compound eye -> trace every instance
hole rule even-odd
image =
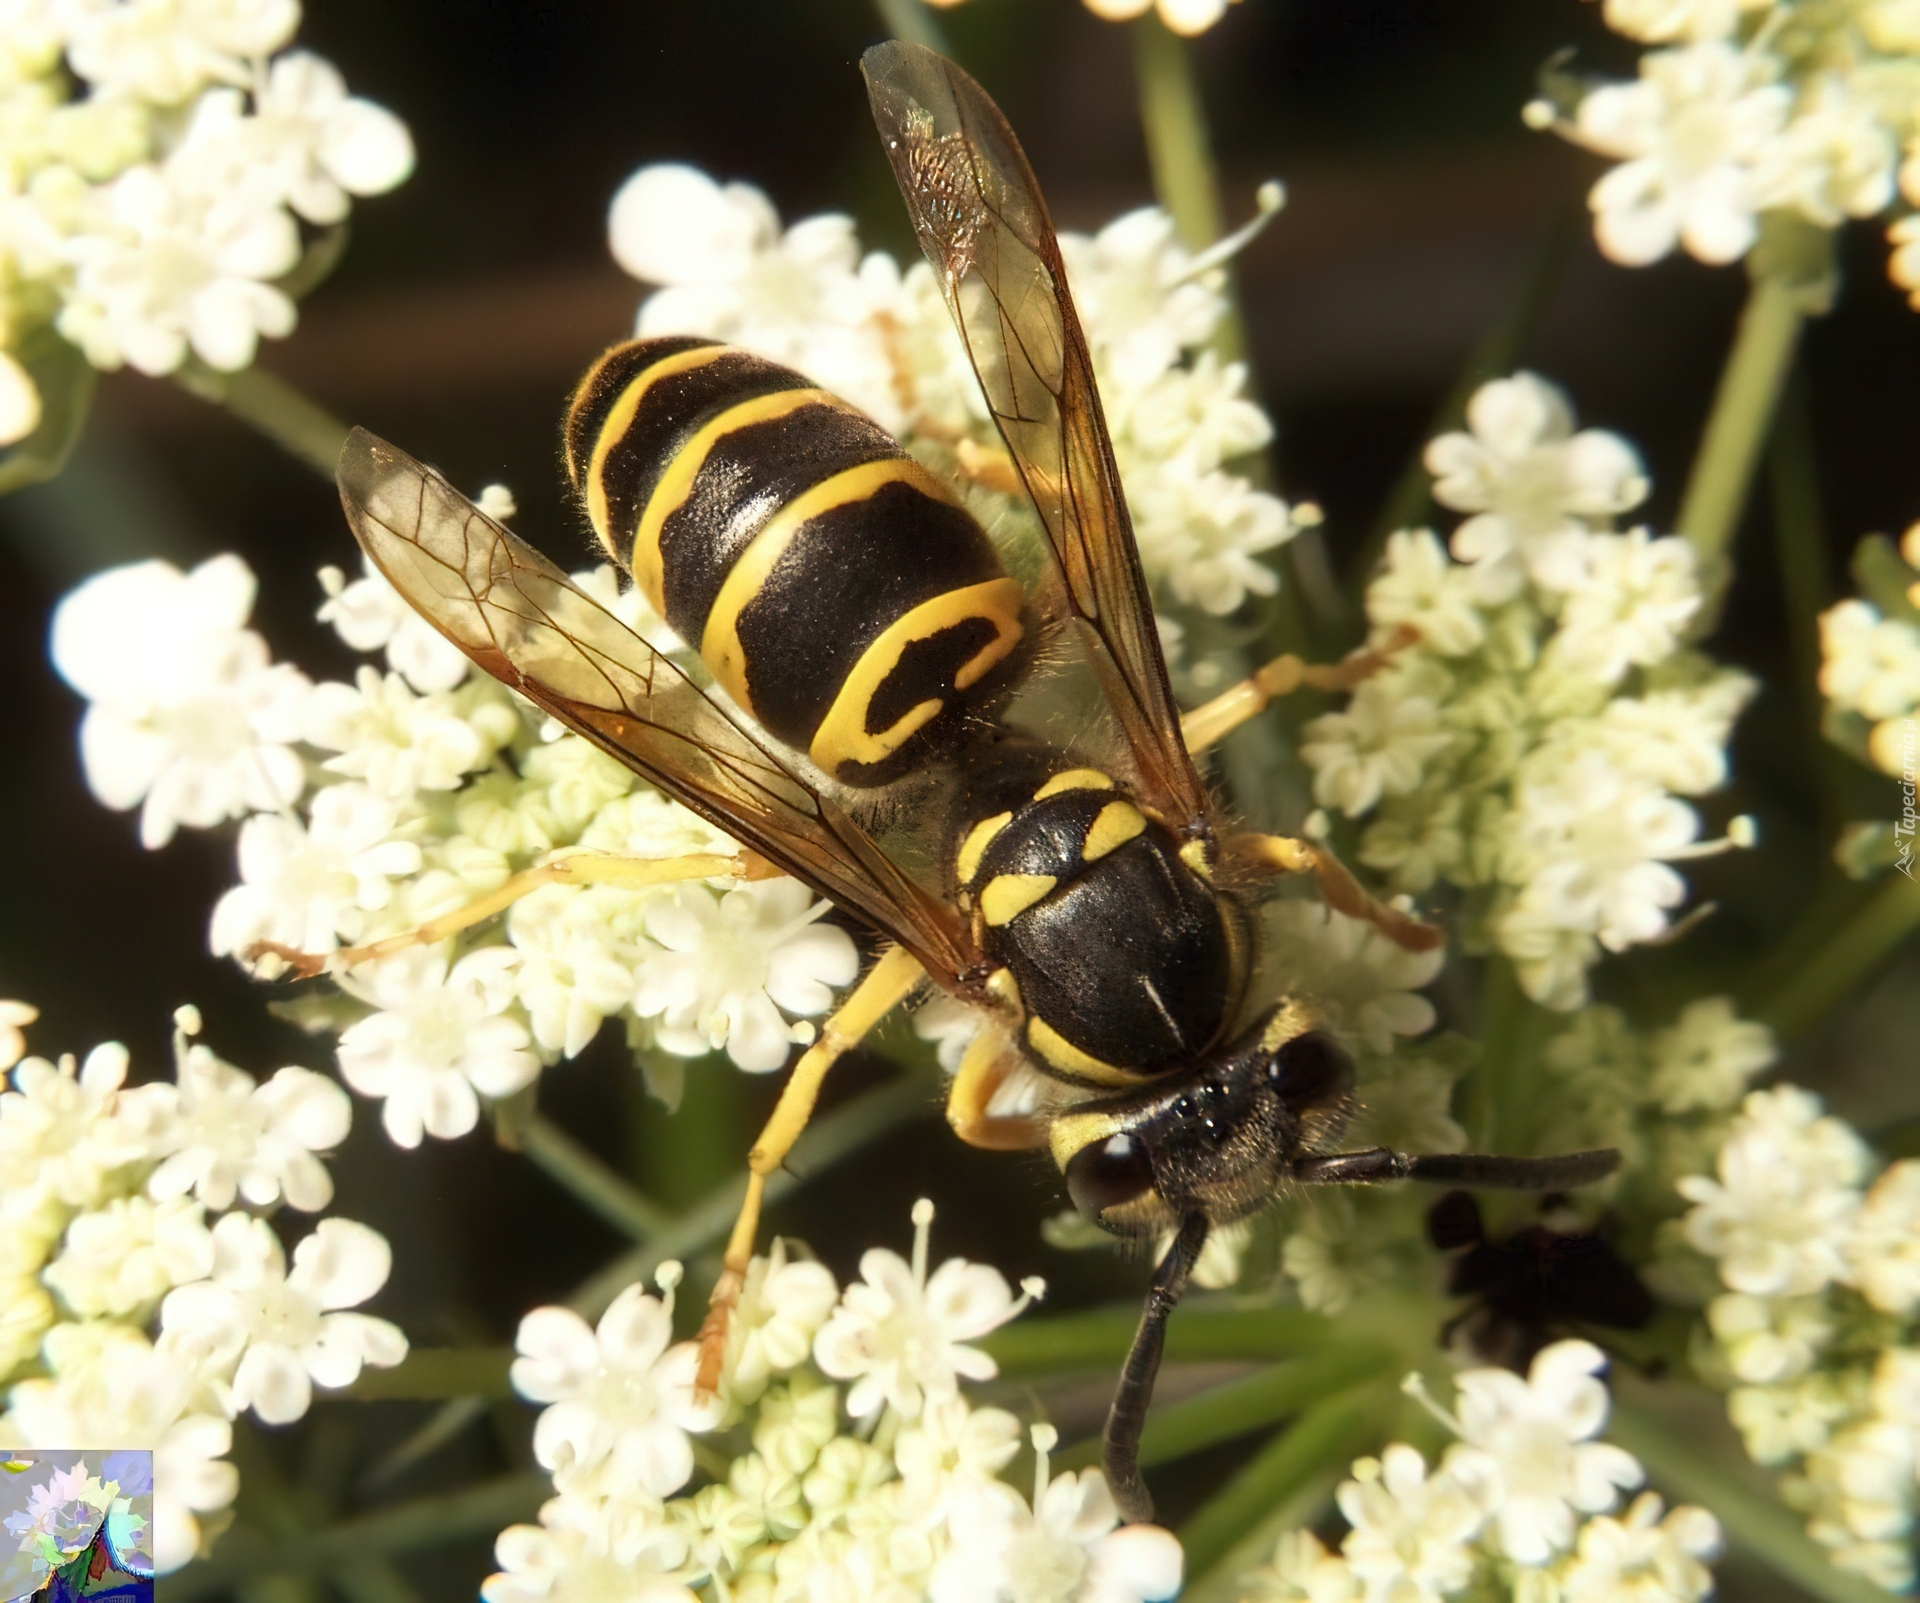
[[[1135,1136],[1124,1131],[1082,1148],[1066,1164],[1065,1177],[1071,1200],[1082,1215],[1097,1223],[1105,1211],[1139,1199],[1153,1188],[1152,1166],[1144,1144]]]
[[[1284,1043],[1275,1054],[1268,1071],[1281,1102],[1294,1111],[1321,1106],[1341,1097],[1353,1085],[1354,1071],[1351,1057],[1328,1036],[1317,1031],[1308,1031]]]

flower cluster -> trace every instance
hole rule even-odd
[[[546,1405],[535,1428],[534,1452],[556,1487],[537,1524],[509,1527],[496,1544],[501,1570],[481,1587],[486,1603],[546,1603],[596,1593],[618,1575],[619,1595],[663,1603],[701,1598],[763,1603],[820,1598],[1061,1603],[1138,1603],[1172,1597],[1181,1583],[1181,1551],[1170,1533],[1150,1525],[1122,1525],[1100,1472],[1050,1474],[1051,1427],[1036,1426],[1032,1501],[998,1477],[1022,1446],[1015,1416],[968,1402],[959,1381],[992,1379],[996,1366],[972,1343],[1018,1314],[1041,1287],[1032,1281],[1017,1298],[997,1270],[953,1258],[928,1274],[929,1203],[914,1208],[916,1232],[911,1261],[882,1248],[863,1255],[860,1280],[840,1289],[826,1268],[776,1246],[752,1264],[733,1322],[718,1395],[696,1391],[697,1346],[671,1342],[677,1265],[662,1266],[659,1298],[634,1285],[614,1300],[594,1328],[565,1308],[538,1308],[521,1322],[512,1381],[523,1396]],[[719,1451],[727,1466],[694,1491],[697,1437]]]
[[[351,197],[394,188],[412,171],[413,149],[406,128],[383,108],[348,94],[339,72],[316,54],[285,50],[301,18],[297,0],[124,0],[72,6],[40,2],[11,9],[0,64],[0,284],[0,444],[20,439],[38,423],[41,398],[15,353],[25,336],[49,322],[96,367],[170,373],[191,353],[213,369],[236,370],[251,362],[258,337],[287,335],[297,314],[281,281],[301,259],[300,224],[331,225],[346,218]]]
[[[1920,1162],[1905,1159],[1880,1169],[1859,1136],[1802,1088],[1782,1086],[1747,1096],[1708,1174],[1682,1178],[1678,1189],[1693,1205],[1681,1225],[1687,1246],[1713,1263],[1721,1290],[1705,1308],[1709,1341],[1695,1359],[1703,1374],[1728,1388],[1728,1412],[1756,1463],[1784,1468],[1783,1497],[1807,1514],[1809,1533],[1832,1550],[1833,1562],[1897,1591],[1914,1583],[1912,1535],[1920,1472]]]
[[[247,628],[255,580],[237,556],[217,557],[186,574],[157,561],[101,573],[64,599],[53,622],[54,663],[89,703],[80,741],[90,788],[108,806],[142,808],[142,840],[161,845],[181,826],[206,827],[237,817],[239,882],[214,908],[211,948],[241,958],[261,940],[317,954],[407,931],[497,888],[514,872],[578,849],[648,858],[735,851],[726,839],[577,736],[562,734],[430,632],[381,577],[326,574],[323,614],[359,649],[385,649],[390,671],[363,665],[353,682],[310,682]],[[723,879],[649,887],[549,885],[518,901],[504,923],[456,942],[412,948],[345,974],[327,1021],[340,1030],[339,1069],[352,1089],[383,1100],[386,1131],[406,1147],[472,1130],[483,1099],[503,1098],[529,1085],[543,1064],[580,1052],[609,1017],[624,1016],[662,1094],[675,1094],[677,1060],[724,1048],[744,1070],[776,1070],[858,966],[851,938],[819,917],[829,909],[789,878],[739,884]],[[579,580],[642,629],[658,628],[604,568]]]
[[[1526,117],[1619,162],[1596,183],[1590,197],[1600,248],[1616,261],[1635,266],[1661,259],[1678,245],[1703,262],[1738,260],[1756,243],[1762,214],[1783,213],[1822,229],[1920,203],[1920,33],[1909,7],[1892,0],[1836,8],[1799,0],[1768,6],[1748,0],[1606,0],[1605,19],[1617,31],[1646,45],[1636,81],[1589,87],[1564,117],[1546,100],[1529,105]],[[1909,290],[1920,284],[1920,233],[1913,217],[1904,215],[1889,228],[1892,277]]]
[[[0,1387],[6,1388],[0,1440],[23,1447],[148,1448],[154,1456],[154,1558],[163,1572],[185,1564],[223,1529],[239,1480],[227,1454],[233,1418],[250,1409],[262,1423],[284,1424],[306,1413],[314,1388],[350,1385],[364,1365],[391,1366],[406,1356],[407,1339],[390,1321],[351,1311],[380,1291],[391,1267],[387,1241],[365,1224],[325,1217],[287,1255],[269,1215],[282,1206],[312,1215],[329,1206],[334,1190],[321,1156],[347,1135],[350,1102],[333,1081],[300,1067],[284,1067],[262,1085],[194,1039],[200,1022],[190,1007],[177,1016],[175,1081],[126,1086],[129,1053],[115,1042],[95,1048],[83,1062],[29,1057],[15,1064],[0,1103]]]
[[[1446,541],[1428,529],[1397,531],[1365,599],[1376,645],[1414,634],[1417,639],[1357,689],[1346,708],[1307,725],[1301,755],[1315,771],[1315,799],[1349,817],[1369,816],[1357,855],[1399,891],[1422,894],[1442,880],[1466,893],[1457,926],[1469,948],[1498,950],[1513,960],[1527,994],[1548,1007],[1570,1010],[1586,1001],[1588,971],[1600,954],[1662,938],[1687,886],[1671,864],[1727,844],[1699,842],[1699,818],[1687,801],[1724,783],[1728,734],[1753,682],[1681,646],[1703,596],[1691,548],[1682,539],[1609,526],[1644,498],[1649,485],[1631,446],[1602,430],[1577,431],[1566,397],[1535,375],[1523,373],[1483,385],[1469,401],[1466,430],[1437,437],[1426,450],[1437,501],[1466,515]],[[1740,841],[1750,826],[1738,819],[1729,832]]]
[[[1086,7],[1096,15],[1111,21],[1130,21],[1157,9],[1160,19],[1169,29],[1184,36],[1196,36],[1208,30],[1224,15],[1228,5],[1239,0],[1085,0]],[[961,4],[963,0],[927,0],[931,4],[944,9]]]
[[[1335,1498],[1350,1529],[1333,1552],[1308,1530],[1290,1532],[1280,1540],[1272,1561],[1243,1581],[1243,1603],[1376,1603],[1428,1603],[1461,1593],[1576,1603],[1633,1596],[1654,1603],[1693,1603],[1713,1590],[1708,1564],[1721,1546],[1718,1523],[1702,1508],[1683,1506],[1666,1512],[1655,1493],[1641,1493],[1620,1517],[1612,1513],[1624,1492],[1645,1479],[1639,1464],[1623,1450],[1595,1439],[1605,1422],[1610,1401],[1598,1373],[1606,1361],[1598,1349],[1583,1341],[1563,1341],[1541,1351],[1525,1379],[1503,1369],[1468,1370],[1456,1376],[1456,1412],[1432,1409],[1457,1438],[1432,1469],[1417,1448],[1400,1442],[1356,1463]],[[1425,1400],[1415,1376],[1408,1388]]]
[[[640,334],[695,333],[723,339],[792,366],[869,413],[938,471],[955,474],[986,523],[1024,514],[1024,500],[965,480],[973,464],[1001,448],[931,270],[923,261],[903,268],[884,252],[861,255],[851,219],[829,213],[784,227],[766,196],[744,183],[721,185],[685,165],[655,165],[635,173],[613,200],[610,245],[621,267],[658,288],[640,307]],[[1245,394],[1246,368],[1205,350],[1227,309],[1217,262],[1196,258],[1178,243],[1169,214],[1151,207],[1124,215],[1093,237],[1064,234],[1060,245],[1090,344],[1144,565],[1164,600],[1217,616],[1277,590],[1277,575],[1261,559],[1318,515],[1257,489],[1227,464],[1268,443],[1272,424]],[[1006,486],[1005,467],[984,479]]]

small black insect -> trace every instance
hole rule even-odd
[[[1645,1327],[1654,1312],[1654,1299],[1633,1268],[1599,1233],[1556,1230],[1546,1220],[1528,1224],[1497,1240],[1487,1235],[1476,1199],[1468,1191],[1456,1190],[1444,1194],[1428,1212],[1428,1237],[1438,1249],[1458,1252],[1447,1284],[1450,1295],[1475,1299],[1442,1327],[1442,1345],[1461,1342],[1483,1360],[1523,1372],[1542,1347],[1586,1325],[1632,1331]],[[1568,1199],[1556,1194],[1543,1199],[1542,1212],[1550,1218]]]

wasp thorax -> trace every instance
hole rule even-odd
[[[1221,1224],[1257,1211],[1273,1198],[1293,1159],[1333,1138],[1343,1121],[1353,1078],[1352,1060],[1330,1036],[1311,1026],[1302,1009],[1283,1004],[1217,1058],[1151,1100],[1138,1099],[1125,1112],[1112,1103],[1083,1113],[1089,1138],[1063,1164],[1069,1192],[1078,1210],[1118,1235],[1153,1235],[1197,1210]]]

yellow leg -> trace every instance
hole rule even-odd
[[[825,1023],[818,1039],[798,1060],[769,1119],[750,1152],[747,1191],[726,1248],[722,1272],[711,1295],[708,1314],[699,1334],[701,1349],[697,1386],[708,1393],[717,1389],[731,1311],[740,1294],[755,1245],[767,1178],[780,1167],[812,1114],[822,1082],[834,1062],[872,1030],[925,979],[923,968],[904,948],[891,946]]]
[[[729,877],[750,880],[777,877],[782,871],[749,849],[733,855],[692,854],[660,860],[583,852],[564,857],[511,876],[496,889],[455,910],[405,932],[364,945],[323,954],[307,953],[270,940],[254,943],[242,955],[250,964],[269,954],[288,964],[294,978],[302,979],[375,961],[416,946],[432,945],[499,914],[530,892],[550,884],[616,884],[635,888],[694,879]]]
[[[1326,905],[1348,916],[1368,920],[1391,939],[1408,950],[1423,952],[1437,949],[1446,939],[1443,931],[1376,899],[1364,889],[1340,860],[1324,848],[1283,836],[1251,834],[1232,838],[1227,850],[1260,873],[1312,873]]]
[[[962,1141],[981,1149],[1006,1151],[1027,1150],[1047,1144],[1047,1120],[1037,1115],[992,1116],[987,1110],[1002,1084],[1025,1061],[1006,1027],[997,1019],[988,1019],[966,1049],[950,1090],[946,1108],[947,1121]]]
[[[1310,665],[1291,653],[1277,658],[1240,683],[1182,717],[1182,736],[1190,753],[1202,752],[1278,698],[1304,685],[1327,691],[1351,690],[1390,661],[1393,654],[1418,640],[1418,632],[1404,625],[1382,647],[1357,650],[1335,665]]]

